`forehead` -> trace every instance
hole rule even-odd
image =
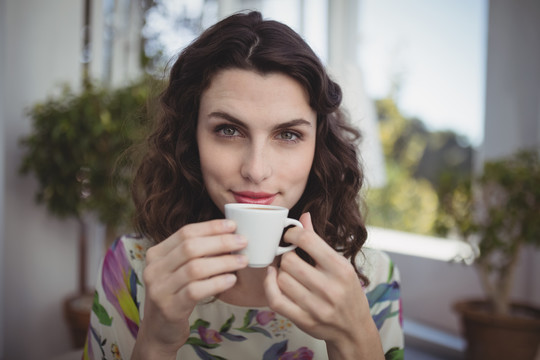
[[[222,111],[244,112],[263,111],[269,115],[275,116],[281,114],[287,117],[314,117],[315,113],[309,104],[309,97],[307,92],[300,83],[291,77],[278,72],[263,74],[254,71],[238,69],[227,69],[219,72],[214,76],[209,86],[203,93],[201,99],[201,111],[215,111],[217,107]]]

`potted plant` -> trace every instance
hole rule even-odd
[[[62,218],[76,218],[80,226],[79,245],[79,284],[77,293],[67,298],[64,304],[66,316],[73,334],[72,338],[76,347],[84,345],[93,295],[86,283],[86,230],[85,215],[93,212],[112,234],[119,227],[128,226],[132,208],[130,189],[132,169],[128,156],[122,156],[144,130],[144,110],[149,89],[146,80],[129,86],[113,90],[90,84],[80,93],[76,93],[68,87],[64,88],[61,95],[33,106],[28,113],[32,121],[32,131],[20,141],[24,151],[20,170],[22,174],[34,174],[39,182],[35,201],[45,204],[48,211],[55,216]]]
[[[524,246],[536,248],[540,247],[540,164],[538,152],[522,150],[510,157],[484,163],[483,172],[471,181],[461,183],[445,196],[442,204],[449,228],[453,228],[462,239],[470,243],[479,253],[474,265],[477,270],[485,295],[485,299],[466,300],[456,303],[454,308],[461,316],[462,325],[467,342],[467,359],[533,359],[540,347],[540,308],[512,301],[511,292],[515,279],[515,274]]]

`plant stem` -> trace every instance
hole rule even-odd
[[[498,303],[496,303],[495,311],[499,314],[507,315],[509,314],[510,306],[509,302],[510,300],[510,293],[512,289],[513,281],[515,272],[517,265],[522,243],[519,239],[515,239],[515,247],[510,254],[510,258],[508,263],[501,269],[499,282],[500,286],[499,290]]]
[[[78,217],[79,229],[79,293],[84,295],[87,291],[86,277],[87,277],[86,271],[87,269],[87,248],[88,244],[87,237],[86,224],[84,220],[80,217]]]
[[[495,306],[496,298],[497,300],[496,291],[494,285],[493,285],[489,276],[490,275],[489,264],[487,261],[478,261],[475,265],[478,270],[478,272],[481,284],[486,295],[490,302]]]

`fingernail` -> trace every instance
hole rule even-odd
[[[230,230],[234,229],[235,225],[234,221],[230,220],[226,220],[223,222],[223,226],[225,230]]]
[[[232,284],[236,282],[236,276],[232,274],[228,274],[227,276],[226,274],[224,281],[228,284]]]
[[[247,244],[247,241],[245,237],[241,235],[237,234],[235,236],[235,240],[238,245],[243,245]]]
[[[237,255],[237,261],[238,263],[243,265],[247,263],[247,257],[244,255]]]

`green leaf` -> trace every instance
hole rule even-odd
[[[221,345],[218,343],[212,344],[208,344],[199,338],[195,337],[189,337],[186,342],[186,344],[188,344],[201,347],[204,348],[211,349],[219,347]]]
[[[257,331],[249,327],[242,327],[240,328],[236,328],[234,329],[245,333],[253,333],[257,332]]]
[[[255,332],[260,333],[270,338],[272,338],[272,335],[266,330],[260,327],[255,326],[251,326],[250,329]]]
[[[220,329],[219,332],[228,332],[230,329],[235,319],[234,313],[223,325]]]
[[[100,323],[107,326],[111,326],[113,318],[109,316],[109,315],[107,311],[99,302],[99,295],[97,291],[94,294],[94,298],[92,308],[93,313],[98,317]]]
[[[394,275],[394,265],[393,261],[390,261],[389,266],[389,274],[387,279],[387,283],[390,283]]]
[[[404,349],[395,348],[391,348],[385,355],[385,360],[403,360],[404,358]]]
[[[252,309],[249,309],[244,317],[244,321],[243,328],[247,328],[251,322],[253,318],[257,313],[259,311]]]
[[[190,330],[196,330],[200,327],[208,328],[210,325],[210,323],[206,321],[201,319],[198,319],[191,325]]]
[[[49,212],[58,217],[79,217],[82,212],[95,212],[101,221],[112,228],[122,225],[130,226],[130,219],[134,209],[129,189],[134,173],[134,158],[125,151],[147,135],[146,99],[151,87],[152,79],[143,79],[139,82],[122,88],[102,88],[98,86],[92,86],[79,93],[65,85],[61,94],[33,106],[27,112],[32,121],[32,131],[19,140],[23,153],[19,173],[35,176],[39,183],[35,198],[44,204]],[[82,169],[88,169],[84,179],[78,175]],[[83,188],[87,196],[82,196]]]

